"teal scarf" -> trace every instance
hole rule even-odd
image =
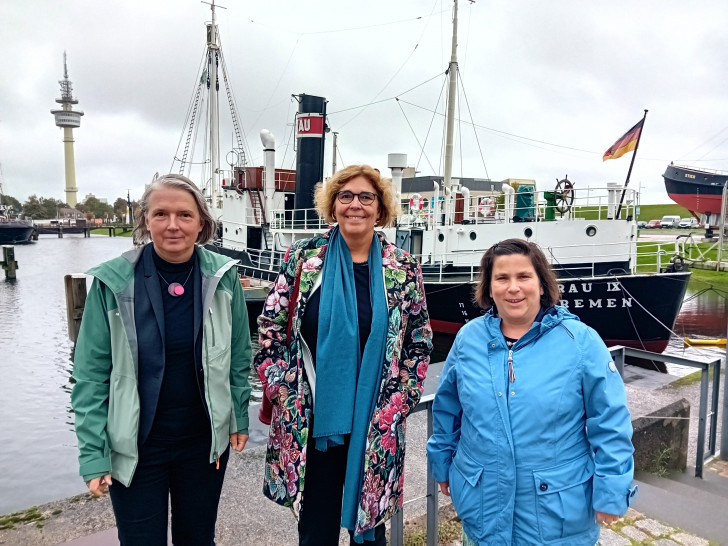
[[[372,324],[363,355],[360,354],[356,294],[352,260],[350,252],[337,227],[331,230],[322,273],[321,297],[319,310],[316,367],[316,393],[314,417],[314,440],[316,449],[326,451],[328,447],[344,444],[344,435],[350,434],[342,510],[342,527],[354,530],[363,480],[364,455],[369,424],[375,408],[385,351],[388,319],[388,311],[383,276],[382,248],[378,237],[374,234],[368,258],[370,294],[372,310]],[[374,531],[370,530],[361,535],[354,535],[355,542],[374,539]]]

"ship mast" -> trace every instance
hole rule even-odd
[[[218,100],[219,82],[218,72],[219,62],[219,51],[220,47],[217,26],[215,18],[215,0],[210,3],[213,18],[207,28],[208,64],[208,80],[207,84],[209,93],[209,118],[210,168],[210,195],[213,214],[220,215],[214,210],[221,208],[218,200],[219,184],[219,104]]]
[[[447,108],[446,121],[445,163],[444,168],[444,187],[449,191],[451,187],[452,166],[454,147],[454,124],[455,104],[457,89],[457,74],[458,70],[457,53],[457,27],[458,1],[454,0],[453,24],[453,28],[451,52],[451,57],[448,69],[449,81],[449,87]]]

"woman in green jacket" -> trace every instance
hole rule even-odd
[[[75,353],[72,398],[79,449],[80,473],[94,497],[110,491],[121,545],[167,545],[168,502],[171,497],[172,537],[175,544],[213,545],[218,503],[230,446],[241,452],[248,438],[248,409],[251,348],[246,306],[234,261],[200,248],[216,234],[216,225],[198,188],[185,176],[170,174],[156,180],[145,190],[134,232],[136,240],[152,242],[88,271],[95,279],[88,296]]]

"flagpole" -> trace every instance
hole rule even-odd
[[[644,129],[644,123],[648,110],[645,108],[642,122],[642,126],[637,139],[628,172],[627,176],[616,212],[615,219],[619,219],[621,211],[622,206],[626,192],[627,185],[629,184],[631,174],[635,159],[639,145],[642,133]]]

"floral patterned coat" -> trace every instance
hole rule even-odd
[[[370,529],[387,520],[402,506],[403,496],[405,445],[405,418],[419,402],[432,348],[432,333],[425,298],[422,273],[418,262],[407,253],[388,242],[381,233],[377,233],[382,245],[384,278],[389,316],[385,355],[376,406],[369,426],[364,463],[363,487],[358,505],[356,534]],[[254,359],[266,396],[273,402],[272,419],[267,449],[264,494],[276,503],[291,507],[298,518],[305,488],[306,454],[313,406],[310,386],[304,368],[300,326],[308,300],[322,272],[330,231],[322,235],[295,242],[287,252],[279,275],[265,302],[263,312],[258,319],[260,348]],[[289,307],[294,314],[289,324]]]

